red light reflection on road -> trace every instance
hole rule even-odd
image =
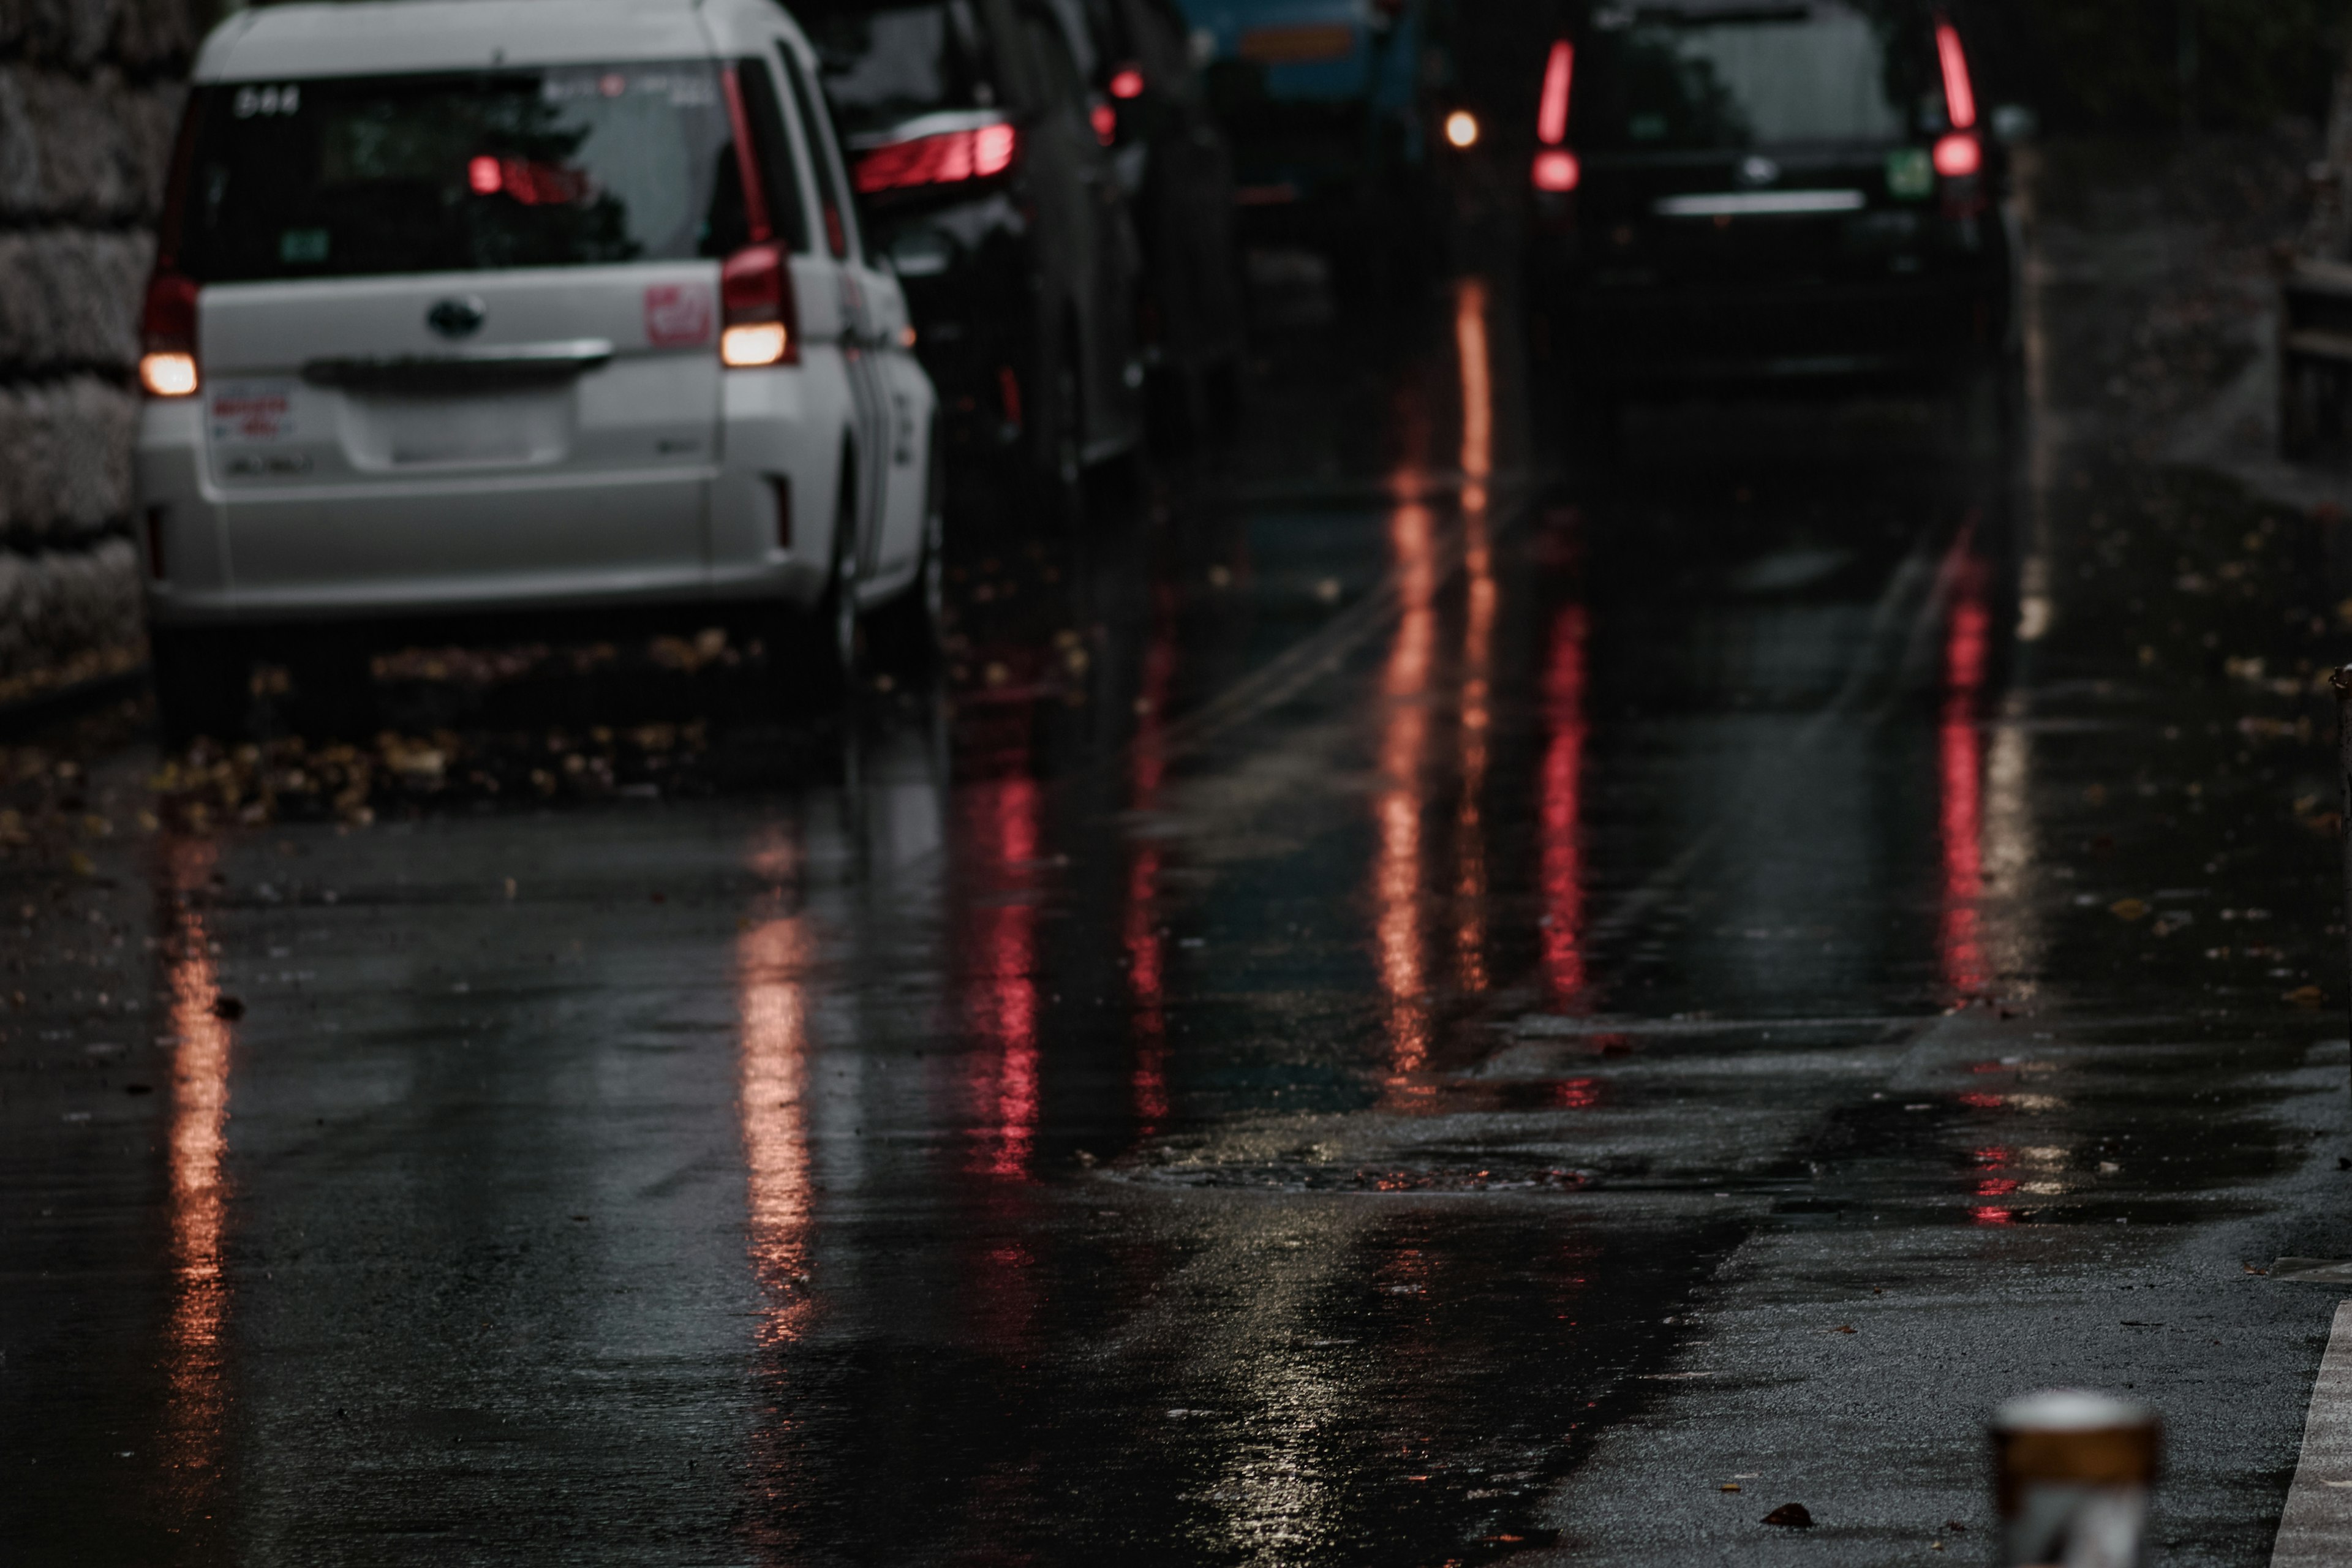
[[[1600,1105],[1602,1091],[1600,1080],[1587,1078],[1563,1080],[1555,1087],[1556,1103],[1562,1108],[1574,1110],[1591,1109]]]
[[[1381,685],[1385,702],[1378,759],[1383,785],[1374,803],[1377,845],[1373,879],[1379,979],[1390,1004],[1391,1067],[1398,1076],[1412,1074],[1426,1064],[1431,1040],[1427,958],[1423,941],[1423,776],[1431,724],[1427,699],[1436,639],[1434,519],[1427,506],[1408,500],[1396,508],[1391,521],[1391,546],[1399,563],[1402,613]]]
[[[1481,813],[1490,742],[1492,645],[1498,597],[1490,541],[1488,482],[1493,466],[1493,393],[1486,314],[1487,296],[1484,279],[1467,279],[1457,288],[1455,333],[1462,386],[1465,561],[1467,585],[1461,673],[1459,761],[1462,795],[1456,820],[1457,963],[1463,990],[1475,994],[1486,988],[1485,918],[1487,881]]]
[[[736,985],[740,1029],[740,1109],[748,1176],[749,1255],[763,1298],[760,1342],[771,1345],[800,1338],[812,1302],[804,1280],[808,1271],[813,1187],[806,1099],[809,1072],[808,1000],[803,974],[811,952],[803,920],[798,916],[756,922],[737,942]]]
[[[166,871],[173,889],[166,963],[174,1047],[173,1107],[168,1136],[170,1231],[175,1292],[164,1334],[171,1411],[165,1424],[167,1460],[182,1489],[192,1490],[215,1483],[222,1458],[226,1413],[224,1333],[227,1301],[223,1259],[226,1189],[222,1169],[229,1110],[232,1031],[215,1010],[220,999],[208,922],[188,897],[209,881],[218,853],[211,841],[182,840],[166,849]]]
[[[2004,1226],[2012,1225],[2016,1217],[2015,1211],[2005,1207],[1990,1206],[1981,1206],[1971,1209],[1971,1216],[1974,1223],[1979,1226]]]
[[[1539,831],[1543,964],[1552,1006],[1565,1009],[1582,1003],[1588,979],[1581,945],[1584,898],[1580,808],[1582,756],[1587,736],[1586,703],[1588,615],[1581,604],[1563,605],[1553,616],[1542,687],[1544,725],[1548,739],[1539,775]]]
[[[1131,1089],[1140,1136],[1152,1136],[1170,1114],[1166,1082],[1165,948],[1156,892],[1164,854],[1158,839],[1146,837],[1132,851],[1124,908],[1123,932],[1134,1011],[1134,1063]],[[1145,650],[1130,777],[1132,807],[1140,813],[1155,809],[1167,763],[1162,746],[1167,705],[1173,684],[1177,648],[1173,594],[1161,594],[1156,605],[1151,633]]]
[[[1990,623],[1983,563],[1968,552],[1965,538],[1956,549],[1954,593],[1946,627],[1944,706],[1938,734],[1942,893],[1937,951],[1948,990],[1962,997],[1981,994],[1991,979],[1983,947],[1978,903],[1983,890],[1983,752],[1977,711],[1988,668]]]
[[[1030,1173],[1040,1110],[1037,921],[1034,882],[1040,828],[1041,792],[1034,777],[1018,774],[965,785],[966,842],[971,847],[980,876],[977,901],[970,908],[966,1017],[986,1047],[977,1061],[973,1086],[979,1111],[978,1168],[992,1175],[1024,1180]]]

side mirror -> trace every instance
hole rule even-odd
[[[2015,145],[2031,142],[2040,135],[2038,115],[2031,108],[2016,104],[2003,104],[1993,110],[1991,128],[1995,139],[2003,144]]]

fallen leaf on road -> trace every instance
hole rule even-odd
[[[2282,999],[2301,1007],[2315,1009],[2321,1005],[2325,999],[2324,994],[2318,986],[2307,984],[2285,993]]]
[[[1718,1489],[1723,1492],[1731,1493],[1739,1493],[1743,1489],[1738,1483],[1723,1483]]]
[[[2110,913],[2127,922],[2135,921],[2144,917],[2148,911],[2148,906],[2141,900],[2127,897],[2116,900],[2108,906]]]
[[[1833,1331],[1850,1335],[1858,1332],[1853,1325],[1840,1325]]]
[[[1790,1502],[1781,1506],[1764,1517],[1761,1521],[1767,1524],[1787,1528],[1808,1529],[1813,1527],[1815,1521],[1807,1508],[1800,1503]]]

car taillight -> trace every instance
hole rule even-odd
[[[1938,18],[1935,26],[1936,39],[1949,122],[1955,131],[1969,131],[1975,126],[1978,114],[1963,44],[1957,30],[1948,19]]]
[[[1574,59],[1573,47],[1568,39],[1556,40],[1549,55],[1539,103],[1538,131],[1538,141],[1549,147],[1563,144],[1567,131]]]
[[[142,315],[142,352],[139,365],[140,384],[150,395],[162,398],[184,397],[196,393],[200,384],[196,349],[198,285],[193,280],[176,273],[159,270],[148,282]]]
[[[1011,169],[1019,155],[1019,132],[1011,123],[996,122],[892,142],[866,151],[857,160],[854,183],[861,195],[893,189],[956,183],[1002,174]]]
[[[1116,140],[1118,129],[1117,111],[1108,102],[1094,104],[1089,111],[1089,121],[1100,143],[1105,146],[1111,146]]]
[[[1129,63],[1115,70],[1108,83],[1108,90],[1111,97],[1118,100],[1133,100],[1141,96],[1145,88],[1145,78],[1139,67]]]
[[[1947,179],[1960,179],[1974,176],[1980,173],[1983,162],[1982,145],[1975,134],[1953,133],[1940,138],[1935,144],[1932,154],[1933,163],[1937,173]]]
[[[1566,146],[1575,52],[1570,40],[1563,38],[1555,42],[1549,53],[1539,101],[1537,130],[1539,147],[1532,164],[1531,178],[1537,191],[1552,194],[1573,192],[1580,182],[1580,163]]]
[[[723,317],[720,348],[721,362],[731,368],[752,368],[800,363],[796,301],[784,247],[772,242],[752,245],[729,257],[722,267],[720,290]]]
[[[1532,180],[1538,192],[1563,194],[1575,191],[1580,183],[1580,164],[1575,154],[1563,149],[1547,149],[1537,152],[1533,164]]]

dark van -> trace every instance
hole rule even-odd
[[[2012,245],[2002,203],[2005,161],[1977,95],[1964,40],[1948,16],[1912,0],[1655,0],[1579,8],[1559,28],[1544,55],[1532,162],[1531,288],[1540,346],[1579,386],[1607,401],[1644,387],[1732,381],[1941,376],[1999,354],[2012,333]]]
[[[824,86],[850,152],[852,179],[868,235],[895,268],[915,321],[917,354],[939,388],[954,482],[1012,480],[1011,494],[1036,496],[1065,527],[1083,511],[1083,470],[1135,449],[1140,438],[1143,367],[1135,340],[1135,303],[1142,263],[1133,224],[1063,21],[1047,0],[805,0],[794,9],[821,61]]]

